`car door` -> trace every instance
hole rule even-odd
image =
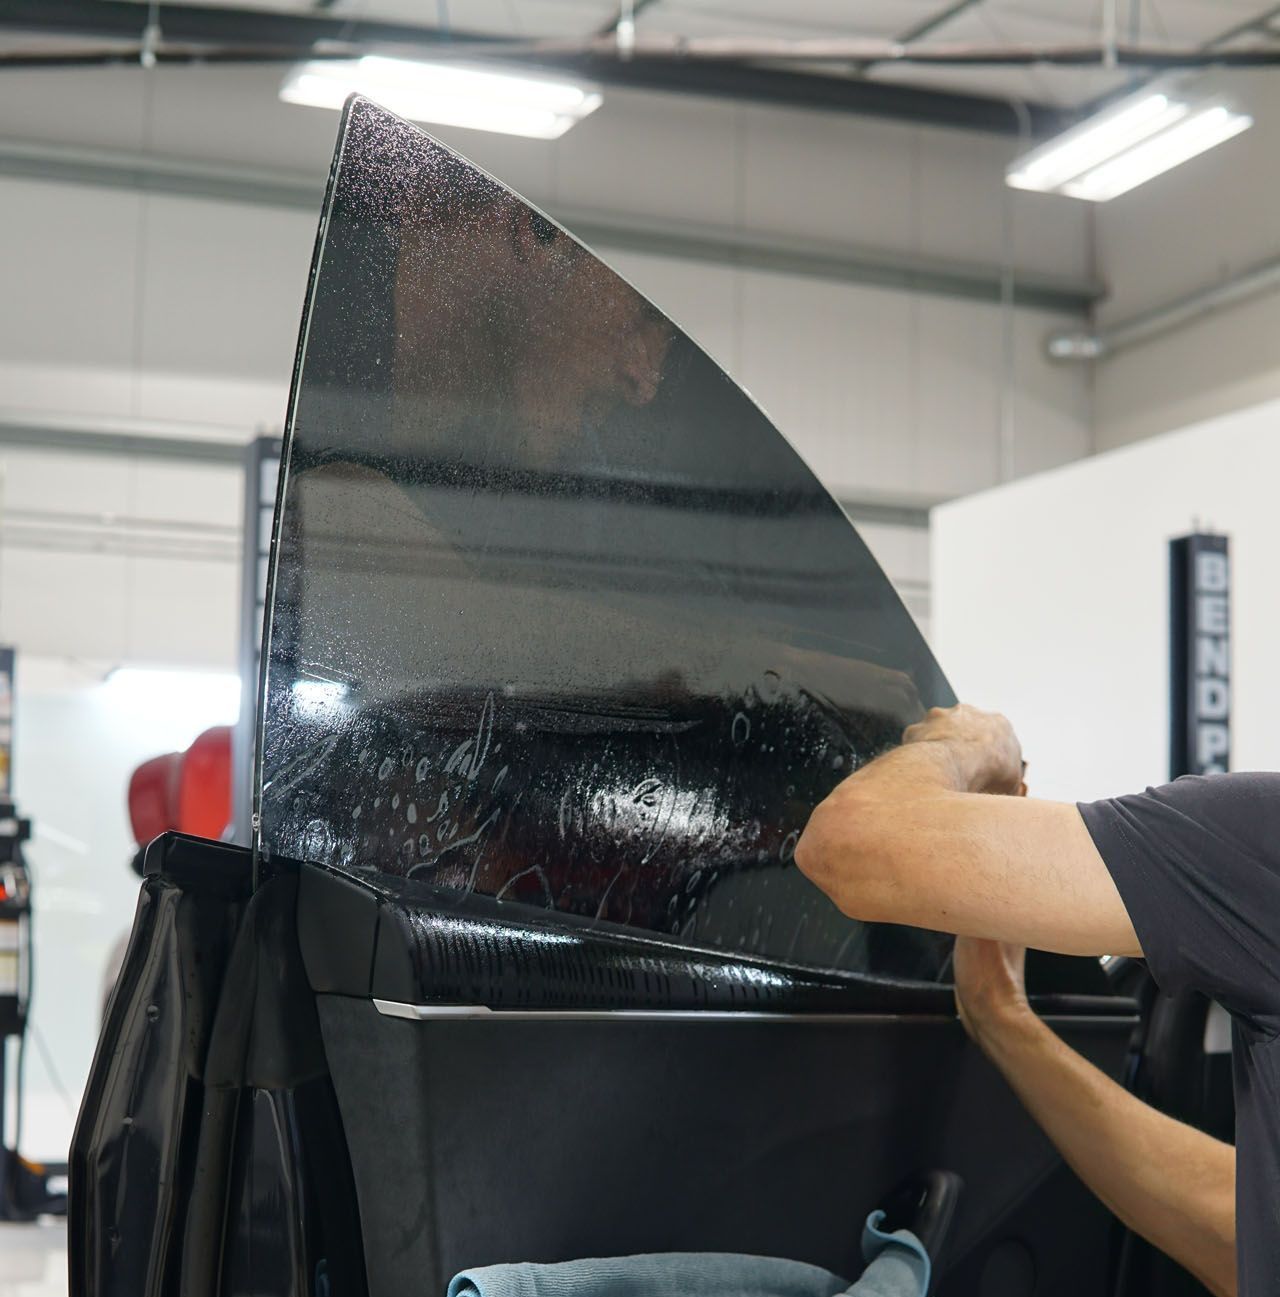
[[[756,405],[681,331],[564,229],[415,128],[358,98],[347,106],[321,224],[293,384],[276,521],[260,714],[254,849],[201,871],[199,843],[160,842],[76,1139],[73,1161],[73,1292],[92,1297],[181,1280],[183,1292],[439,1292],[464,1266],[675,1250],[727,1251],[790,1257],[857,1277],[861,1220],[898,1186],[925,1171],[952,1171],[964,1184],[938,1269],[939,1293],[1104,1292],[1112,1263],[1113,1221],[1068,1171],[958,1025],[948,982],[948,937],[849,920],[793,868],[794,845],[811,809],[841,778],[892,745],[925,708],[954,701],[944,675],[853,526]],[[1083,962],[1051,979],[1038,1004],[1067,1040],[1115,1076],[1124,1071],[1137,1008]],[[103,1241],[128,1230],[165,1256],[130,1272]],[[148,1130],[155,1184],[120,1169]],[[151,1006],[176,1032],[166,1053],[146,1024]]]

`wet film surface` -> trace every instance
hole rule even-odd
[[[287,473],[274,589],[260,774],[260,852],[403,877],[672,935],[689,942],[828,967],[934,977],[946,946],[939,937],[847,921],[793,867],[793,847],[811,809],[844,775],[897,741],[905,725],[952,694],[910,618],[842,512],[751,400],[664,316],[558,226],[417,130],[361,100],[348,113],[309,305],[287,446]]]

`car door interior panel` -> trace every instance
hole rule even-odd
[[[290,399],[269,576],[251,848],[167,835],[150,847],[134,935],[103,1031],[72,1148],[72,1297],[438,1295],[465,1266],[681,1250],[791,1257],[856,1278],[863,1218],[914,1176],[951,1186],[935,1293],[1053,1297],[1107,1290],[1117,1225],[1069,1172],[999,1076],[966,1038],[953,1008],[949,936],[847,919],[798,873],[791,856],[810,811],[843,777],[897,743],[905,726],[955,697],[918,628],[841,508],[748,396],[679,328],[555,221],[416,128],[358,97],[345,110],[314,255]],[[1045,963],[1034,1003],[1070,1044],[1116,1078],[1128,1075],[1139,1005],[1113,990],[1095,960]]]
[[[666,1250],[761,1251],[856,1274],[860,1222],[890,1187],[921,1166],[947,1166],[966,1186],[950,1243],[952,1262],[1009,1246],[1004,1218],[1030,1201],[1064,1194],[1057,1156],[983,1058],[967,1046],[945,985],[803,969],[709,952],[574,921],[537,924],[481,897],[407,910],[391,898],[369,926],[402,953],[398,978],[380,949],[360,965],[365,995],[321,993],[320,1021],[352,1152],[374,1290],[396,1291],[417,1274],[440,1284],[468,1264]],[[1068,1292],[1106,1277],[1106,1247],[1080,1249],[1078,1228],[1105,1238],[1109,1217],[1077,1187],[1067,1232],[1045,1217],[1035,1253],[1041,1292]],[[1074,1045],[1114,1074],[1122,1068],[1133,1023],[1133,1003],[1113,997],[1063,996],[1039,1005]],[[331,883],[309,865],[300,890],[299,925],[305,960],[324,984],[325,943],[308,908]],[[426,1174],[431,1204],[402,1194],[398,1186]]]

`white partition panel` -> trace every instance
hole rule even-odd
[[[1162,782],[1168,777],[1168,539],[1199,526],[1231,535],[1233,560],[1234,674],[1234,769],[1280,768],[1280,402],[1272,402],[939,507],[932,516],[933,642],[940,661],[962,698],[1008,713],[1023,737],[1033,794],[1064,799],[1092,799]]]

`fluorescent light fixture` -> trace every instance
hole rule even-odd
[[[297,66],[287,75],[278,95],[283,102],[340,110],[350,93],[362,94],[401,116],[417,121],[552,140],[599,107],[603,99],[598,88],[561,79],[475,68],[452,63],[419,61],[371,55],[356,60],[312,61]]]
[[[1253,122],[1249,116],[1232,112],[1222,104],[1194,113],[1176,125],[1063,186],[1063,192],[1071,196],[1096,201],[1106,201],[1127,191],[1246,130]]]
[[[1129,98],[1088,119],[1012,162],[1006,173],[1006,181],[1012,187],[1043,192],[1054,192],[1098,202],[1112,199],[1252,126],[1252,118],[1218,101],[1193,103],[1170,92],[1148,91]]]

